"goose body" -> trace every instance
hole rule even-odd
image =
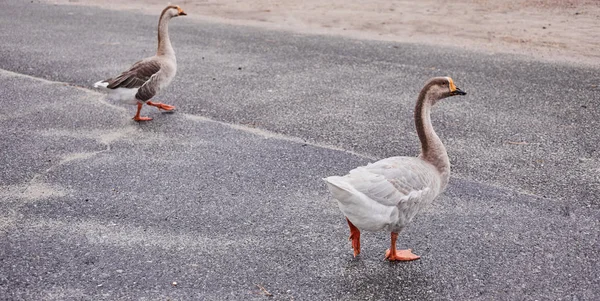
[[[108,79],[95,83],[93,87],[102,89],[108,92],[108,99],[129,104],[136,104],[139,102],[144,102],[149,100],[153,97],[162,89],[168,86],[176,75],[177,65],[174,57],[172,58],[158,56],[154,56],[139,61],[132,65],[129,69],[113,79]]]
[[[350,237],[355,256],[360,253],[360,230],[375,231],[385,230],[391,232],[391,248],[385,253],[388,260],[412,260],[420,258],[409,250],[396,250],[395,244],[399,232],[411,222],[415,216],[431,203],[446,187],[450,174],[450,163],[445,147],[433,129],[430,118],[431,107],[439,100],[449,96],[466,94],[455,86],[452,79],[448,77],[432,78],[421,91],[415,109],[415,122],[421,145],[421,154],[417,157],[391,157],[351,170],[346,176],[332,176],[324,179],[333,197],[337,202],[340,209],[346,217],[351,233]]]
[[[332,195],[338,202],[339,208],[352,223],[360,229],[370,231],[379,231],[400,232],[425,206],[429,205],[442,190],[442,179],[434,166],[419,158],[409,157],[390,157],[368,165],[351,170],[348,175],[342,177],[336,176],[325,178]]]
[[[116,77],[100,81],[95,83],[93,87],[108,91],[108,99],[121,102],[138,105],[138,110],[133,120],[140,121],[152,120],[148,117],[140,117],[140,113],[143,103],[171,112],[176,107],[160,103],[155,103],[150,100],[161,90],[169,85],[176,75],[177,69],[177,63],[174,51],[170,41],[168,29],[168,24],[171,18],[187,14],[178,6],[168,6],[162,12],[159,20],[158,29],[158,47],[156,55],[140,60]]]

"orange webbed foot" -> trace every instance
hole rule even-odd
[[[140,116],[137,116],[133,117],[133,120],[138,122],[143,121],[150,121],[153,119],[150,117],[144,117]]]
[[[175,108],[175,106],[165,104],[161,103],[156,103],[149,101],[147,103],[148,105],[157,107],[158,109],[168,111],[166,112],[173,111]]]
[[[420,258],[420,256],[413,254],[411,249],[403,250],[395,250],[395,252],[392,252],[389,248],[386,252],[385,257],[387,259],[390,261],[409,261],[416,260]]]
[[[137,110],[136,114],[133,118],[133,120],[137,122],[144,121],[149,121],[153,119],[149,117],[141,117],[140,115],[143,104],[140,102],[138,102],[137,105]]]
[[[162,104],[159,104],[158,109],[164,110],[167,111],[173,111],[175,108],[175,106],[164,104],[160,103]]]

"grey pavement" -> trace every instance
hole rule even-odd
[[[598,156],[600,73],[598,68],[545,63],[510,55],[490,55],[449,48],[307,35],[209,23],[189,18],[173,19],[170,29],[180,68],[174,84],[157,99],[179,107],[174,115],[146,109],[155,120],[142,125],[132,122],[133,108],[105,102],[102,95],[89,88],[93,82],[114,75],[140,58],[154,53],[156,16],[75,6],[59,6],[11,0],[0,3],[0,171],[0,298],[8,300],[405,300],[594,300],[600,298],[599,223],[600,160]],[[449,99],[438,106],[432,116],[436,130],[448,148],[454,174],[447,191],[400,236],[400,247],[410,247],[423,259],[407,263],[388,263],[382,259],[389,242],[388,233],[364,233],[360,258],[352,258],[345,221],[320,178],[343,173],[356,166],[387,156],[417,154],[418,146],[411,117],[416,94],[428,77],[449,74],[468,96]],[[274,296],[265,297],[262,286]]]

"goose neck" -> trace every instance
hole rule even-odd
[[[449,178],[450,170],[450,164],[447,152],[442,142],[434,130],[431,121],[430,113],[434,100],[426,90],[420,93],[415,109],[415,122],[416,128],[421,145],[421,153],[419,157],[435,166],[442,176],[442,184],[444,187]]]
[[[168,25],[171,17],[164,13],[159,19],[158,30],[158,46],[157,55],[161,56],[162,55],[174,55],[174,51],[172,47],[169,35]]]

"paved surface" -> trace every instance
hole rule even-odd
[[[133,108],[105,103],[100,94],[85,88],[153,52],[156,17],[82,7],[56,6],[10,0],[0,3],[0,129],[0,298],[9,300],[196,299],[267,299],[258,285],[269,291],[275,300],[503,299],[548,300],[592,300],[600,298],[599,243],[599,114],[599,69],[541,63],[510,56],[491,56],[449,49],[286,33],[206,23],[183,18],[172,20],[171,33],[180,66],[178,78],[159,100],[179,106],[176,114],[147,113],[156,120],[142,125],[132,122]],[[363,252],[359,259],[352,259],[346,224],[319,178],[344,172],[373,158],[418,152],[411,116],[416,94],[428,77],[449,74],[469,96],[448,100],[436,109],[433,117],[436,129],[448,147],[455,174],[446,193],[401,236],[400,247],[412,247],[422,260],[398,265],[381,260],[389,242],[387,233],[368,233],[363,236]]]

